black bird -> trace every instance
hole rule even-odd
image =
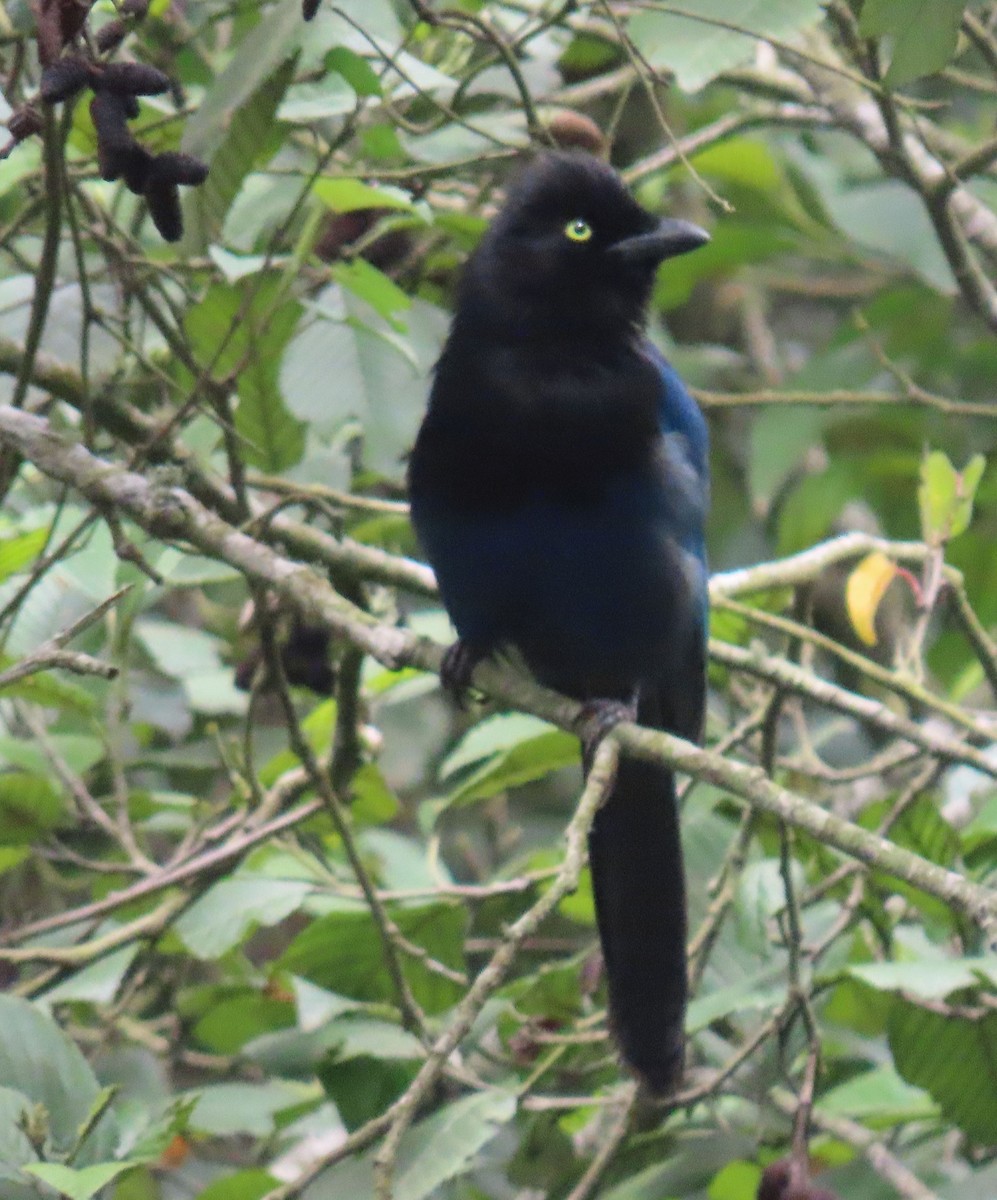
[[[580,153],[550,153],[533,162],[515,186],[463,272],[452,328],[436,369],[429,405],[411,457],[409,477],[413,521],[460,639],[445,655],[444,683],[464,687],[476,662],[501,648],[517,649],[538,681],[611,715],[627,705],[644,724],[698,740],[704,718],[707,599],[704,522],[708,501],[707,434],[704,419],[679,377],[642,332],[656,269],[662,261],[708,242],[705,232],[682,220],[657,218],[640,206],[611,167]],[[659,766],[626,758],[590,835],[589,850],[599,931],[606,966],[612,1024],[625,1061],[650,1089],[665,1094],[681,1079],[686,995],[685,894],[673,775]]]

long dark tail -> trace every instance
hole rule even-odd
[[[632,759],[621,758],[613,791],[597,815],[588,842],[597,918],[608,981],[611,1023],[623,1057],[641,1081],[657,1094],[671,1093],[681,1080],[684,1056],[684,1019],[687,995],[685,885],[673,773],[661,767]],[[641,711],[638,718],[647,723],[651,714]]]

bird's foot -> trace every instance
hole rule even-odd
[[[464,708],[473,670],[488,653],[458,638],[444,653],[440,669],[440,679],[442,688],[460,708]]]
[[[600,742],[617,725],[623,722],[632,722],[637,720],[637,693],[628,702],[614,699],[595,699],[584,702],[576,722],[582,746],[583,764],[586,773],[590,769]]]

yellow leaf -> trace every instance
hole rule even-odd
[[[897,573],[896,564],[879,551],[869,554],[857,565],[848,577],[846,588],[846,606],[852,625],[862,642],[869,646],[875,646],[878,640],[875,628],[875,619],[881,600]]]

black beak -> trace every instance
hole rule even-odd
[[[709,235],[703,230],[690,222],[674,218],[663,218],[656,228],[647,233],[633,236],[616,242],[609,251],[627,264],[636,265],[656,266],[666,259],[687,253],[704,245],[710,241]]]

